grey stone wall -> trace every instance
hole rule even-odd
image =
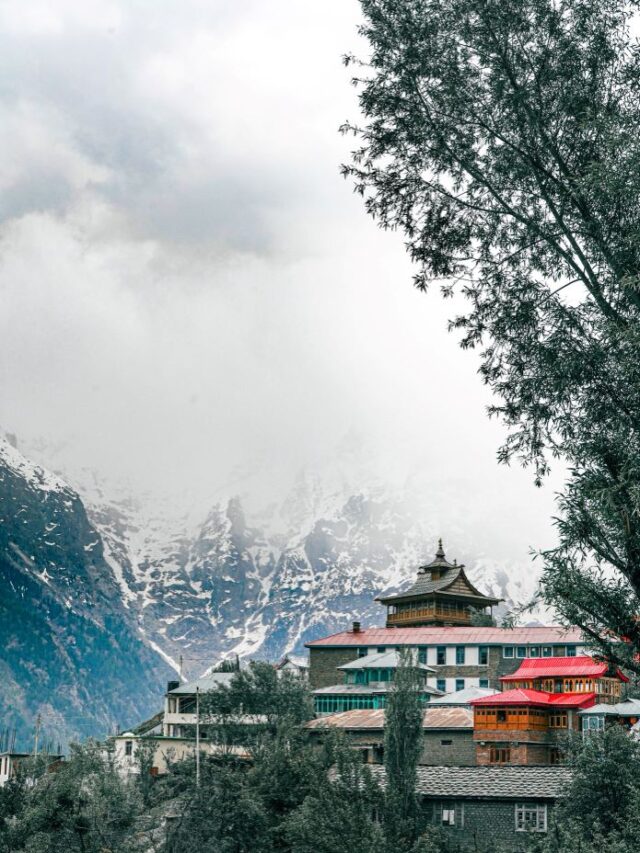
[[[464,805],[464,824],[463,828],[447,827],[446,832],[451,841],[452,853],[457,849],[461,851],[477,853],[525,853],[531,838],[529,833],[515,831],[515,801],[471,801],[461,801]],[[551,825],[553,807],[549,802],[548,809],[548,826]],[[543,834],[536,834],[537,837],[544,837]]]

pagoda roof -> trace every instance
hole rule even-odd
[[[573,708],[589,707],[595,703],[596,696],[595,692],[583,693],[552,693],[531,689],[513,689],[487,697],[471,700],[470,704],[475,707],[519,706]]]
[[[541,658],[532,658],[524,659],[516,672],[501,677],[500,681],[507,682],[553,677],[603,677],[612,671],[610,665],[606,662],[594,660],[591,656],[585,656]],[[613,673],[617,677],[626,683],[629,679],[617,668]]]
[[[502,599],[487,596],[474,587],[466,575],[463,564],[451,563],[447,560],[440,539],[434,560],[419,567],[416,580],[410,588],[400,593],[389,596],[375,598],[383,604],[388,604],[420,598],[437,593],[458,598],[473,600],[487,604],[498,604]],[[468,591],[464,592],[458,589],[452,591],[450,587],[460,578]],[[434,571],[438,574],[434,578]]]

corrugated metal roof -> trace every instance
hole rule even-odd
[[[337,728],[345,730],[380,730],[384,728],[385,713],[383,709],[371,710],[362,710],[358,709],[324,716],[313,720],[306,724],[306,728],[315,729]],[[423,713],[423,729],[473,729],[473,712],[467,708],[435,708],[429,707]]]
[[[187,683],[181,685],[169,692],[170,695],[195,694],[197,689],[201,692],[211,691],[221,685],[228,685],[233,677],[235,673],[231,672],[214,672]]]
[[[418,766],[416,792],[428,797],[467,799],[500,800],[546,799],[555,800],[562,796],[571,780],[572,772],[570,768],[561,766],[476,766],[469,767],[436,766]],[[373,764],[370,769],[374,777],[384,785],[386,777],[385,767]]]
[[[600,714],[618,716],[640,716],[640,699],[631,699],[614,704],[599,703],[588,708],[579,710],[580,715]]]
[[[386,652],[377,654],[369,654],[339,667],[340,670],[349,670],[372,669],[386,668],[397,669],[400,664],[398,651],[390,650]],[[421,670],[434,673],[436,670],[426,665],[415,661],[413,665]]]
[[[499,691],[489,688],[472,687],[466,689],[446,694],[443,696],[431,700],[430,705],[431,707],[435,705],[442,706],[461,706],[468,705],[474,699],[483,698],[497,694]]]
[[[393,689],[393,682],[376,682],[373,684],[343,684],[327,686],[313,690],[313,695],[366,695],[381,694],[389,692]],[[443,693],[436,688],[426,684],[421,684],[419,693],[439,696]]]
[[[474,707],[493,707],[511,705],[525,705],[539,707],[588,707],[595,702],[596,693],[549,693],[542,691],[519,688],[505,691],[485,698],[472,700],[470,704]]]
[[[501,677],[501,681],[513,681],[551,677],[604,677],[609,670],[609,665],[585,655],[586,656],[540,658],[529,658],[523,660],[518,670],[512,674]],[[618,671],[618,677],[627,682],[628,678]]]
[[[536,626],[509,628],[483,627],[461,627],[417,626],[419,627],[395,628],[375,627],[354,631],[344,631],[308,642],[304,645],[311,648],[320,646],[335,647],[345,646],[450,645],[460,644],[489,645],[514,645],[576,644],[582,641],[581,632],[576,628],[569,629],[559,626]]]

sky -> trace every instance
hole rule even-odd
[[[253,486],[264,495],[276,494],[299,468],[331,466],[345,440],[358,444],[381,476],[397,480],[417,474],[437,493],[457,481],[518,521],[496,517],[496,537],[514,534],[525,552],[547,534],[553,489],[535,490],[531,472],[498,467],[494,457],[504,431],[484,413],[489,398],[478,377],[476,355],[461,351],[445,327],[452,310],[435,289],[426,296],[414,290],[401,234],[379,231],[338,169],[354,143],[337,132],[342,121],[358,118],[357,97],[340,56],[366,49],[357,36],[357,0],[82,0],[0,0],[0,119],[3,129],[0,167],[0,425],[22,437],[64,447],[69,459],[108,475],[127,476],[144,489],[178,491],[195,483],[214,493],[240,469],[254,471]]]

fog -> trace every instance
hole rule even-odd
[[[251,487],[264,496],[279,495],[299,468],[331,466],[345,440],[354,441],[380,476],[398,481],[409,475],[422,477],[435,494],[460,481],[485,505],[495,505],[495,536],[518,539],[524,553],[544,536],[552,506],[552,488],[534,489],[532,472],[499,468],[494,457],[504,431],[486,417],[487,394],[477,375],[477,356],[462,352],[445,326],[452,309],[435,291],[422,295],[413,288],[401,234],[380,232],[339,172],[353,142],[337,133],[343,120],[357,118],[356,95],[340,55],[363,48],[356,33],[359,6],[355,0],[280,0],[84,1],[8,0],[0,3],[0,108],[3,130],[0,164],[0,276],[0,425],[28,441],[38,438],[64,448],[68,459],[111,476],[129,476],[140,488],[178,492],[191,485],[215,495],[243,471],[252,471]]]

